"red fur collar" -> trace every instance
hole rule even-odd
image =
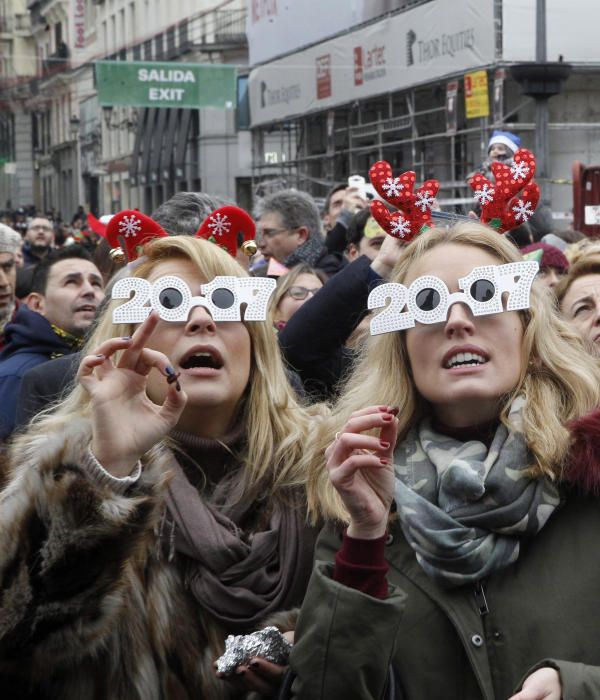
[[[565,474],[565,480],[582,492],[595,495],[600,495],[600,408],[569,424],[573,440],[569,464]]]

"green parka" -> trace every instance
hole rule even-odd
[[[560,672],[564,700],[591,700],[600,698],[600,558],[600,500],[571,493],[542,530],[523,547],[517,562],[478,584],[447,590],[426,575],[418,563],[397,522],[391,526],[387,549],[389,592],[387,600],[376,599],[331,580],[333,558],[341,543],[340,533],[329,527],[322,534],[316,551],[317,563],[300,616],[290,665],[297,676],[293,686],[293,697],[302,700],[373,700],[383,698],[389,664],[393,665],[399,689],[397,697],[408,700],[506,700],[519,689],[524,679],[539,666],[552,666]]]

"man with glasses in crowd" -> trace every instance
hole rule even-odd
[[[54,228],[52,223],[47,217],[34,217],[29,223],[24,237],[23,254],[25,266],[36,265],[54,246]]]
[[[306,193],[290,189],[272,194],[259,202],[256,213],[257,227],[257,244],[266,263],[255,273],[266,275],[270,274],[269,264],[272,260],[279,264],[277,274],[282,274],[281,266],[288,269],[302,262],[330,276],[338,272],[347,263],[341,253],[329,253],[325,245],[321,227],[321,220],[318,209],[313,199]]]

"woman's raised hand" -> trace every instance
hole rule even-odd
[[[361,539],[376,539],[385,533],[394,491],[393,453],[398,432],[397,409],[386,406],[374,406],[355,412],[326,451],[327,467],[331,481],[341,497],[350,515],[351,520],[347,531],[349,536]],[[363,434],[374,429],[380,429],[379,437]]]
[[[83,358],[78,373],[77,378],[90,395],[90,399],[93,436],[91,449],[95,456],[105,469],[117,478],[129,475],[142,455],[146,452],[175,426],[185,406],[187,398],[176,379],[168,358],[164,354],[145,347],[159,320],[158,314],[153,312],[136,330],[131,338],[113,338],[102,343],[94,353]],[[165,381],[170,380],[166,398],[162,405],[154,404],[146,394],[147,375],[153,370],[161,372],[165,377]],[[117,363],[113,361],[113,357],[120,350],[121,355]]]

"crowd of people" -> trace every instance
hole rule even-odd
[[[225,202],[203,193],[178,193],[150,214],[158,229],[131,258],[120,261],[107,237],[57,242],[53,220],[31,211],[21,231],[0,223],[0,687],[7,698],[139,700],[282,698],[368,700],[452,698],[463,700],[589,700],[600,697],[600,626],[594,603],[600,572],[592,555],[600,507],[600,245],[575,231],[553,231],[546,216],[502,234],[472,216],[426,225],[410,243],[386,233],[363,191],[342,184],[331,189],[321,213],[310,194],[286,189],[261,199],[255,212],[257,254],[237,235],[237,256],[196,233]],[[255,649],[225,673],[216,662],[234,638],[274,625],[292,647],[286,662]],[[276,278],[268,309],[262,316],[240,303],[236,279]],[[482,171],[491,178],[491,162],[511,163],[521,144],[513,134],[494,132]],[[125,283],[135,296],[148,292],[149,306],[138,307],[112,290]]]

